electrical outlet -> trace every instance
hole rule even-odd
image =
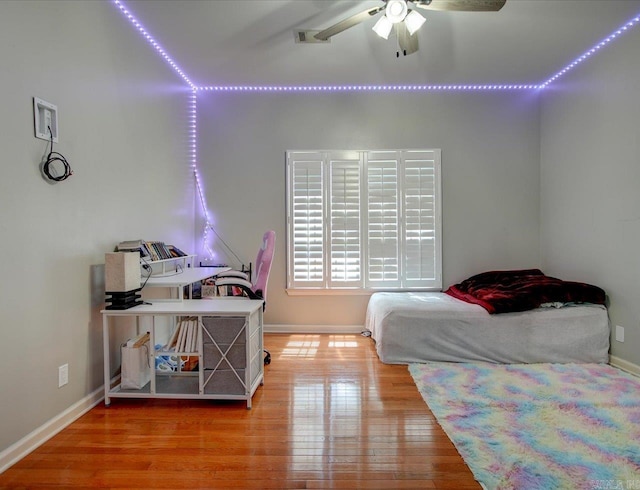
[[[68,382],[68,364],[65,364],[58,367],[58,386],[59,388],[67,384]]]
[[[49,133],[49,131],[53,131],[52,126],[52,117],[51,110],[45,108],[44,111],[44,128],[47,133]]]
[[[53,135],[53,142],[58,143],[59,130],[58,125],[58,107],[37,97],[34,97],[34,115],[35,137],[45,140],[49,142]]]
[[[621,325],[616,325],[615,336],[615,340],[619,342],[624,342],[624,327],[620,326]]]

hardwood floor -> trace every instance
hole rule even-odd
[[[383,365],[377,357],[372,340],[358,335],[283,335],[265,334],[265,347],[272,353],[272,364],[265,366],[265,384],[254,394],[252,410],[247,410],[244,402],[114,399],[109,409],[100,404],[32,453],[0,475],[0,488],[227,488],[367,488],[476,489],[480,487],[418,393],[406,366]]]

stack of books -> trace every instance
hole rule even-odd
[[[178,248],[172,245],[168,245],[160,241],[147,241],[141,239],[137,240],[133,240],[120,242],[117,247],[117,251],[126,252],[132,252],[139,251],[141,258],[152,261],[163,260],[187,256],[187,254]]]
[[[198,349],[197,339],[199,324],[197,317],[192,317],[182,320],[178,323],[176,329],[163,350],[169,351],[187,353],[197,353]]]

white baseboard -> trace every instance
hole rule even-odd
[[[51,419],[0,453],[0,473],[2,473],[14,464],[48,440],[94,407],[104,399],[104,388],[101,387],[74,404],[64,411]]]
[[[300,334],[360,334],[365,328],[361,325],[310,325],[288,324],[264,324],[264,333],[277,333]]]
[[[609,363],[613,366],[630,373],[640,377],[640,366],[620,358],[616,356],[610,356],[610,360]]]

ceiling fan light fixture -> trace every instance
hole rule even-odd
[[[419,30],[426,20],[424,16],[423,16],[415,10],[411,10],[408,14],[405,19],[405,23],[410,35],[412,35]]]
[[[398,23],[404,20],[408,12],[408,8],[406,0],[388,0],[385,11],[385,15],[391,23]]]
[[[388,19],[386,15],[385,15],[380,18],[372,28],[374,32],[384,39],[388,39],[390,34],[393,27],[393,23]]]

